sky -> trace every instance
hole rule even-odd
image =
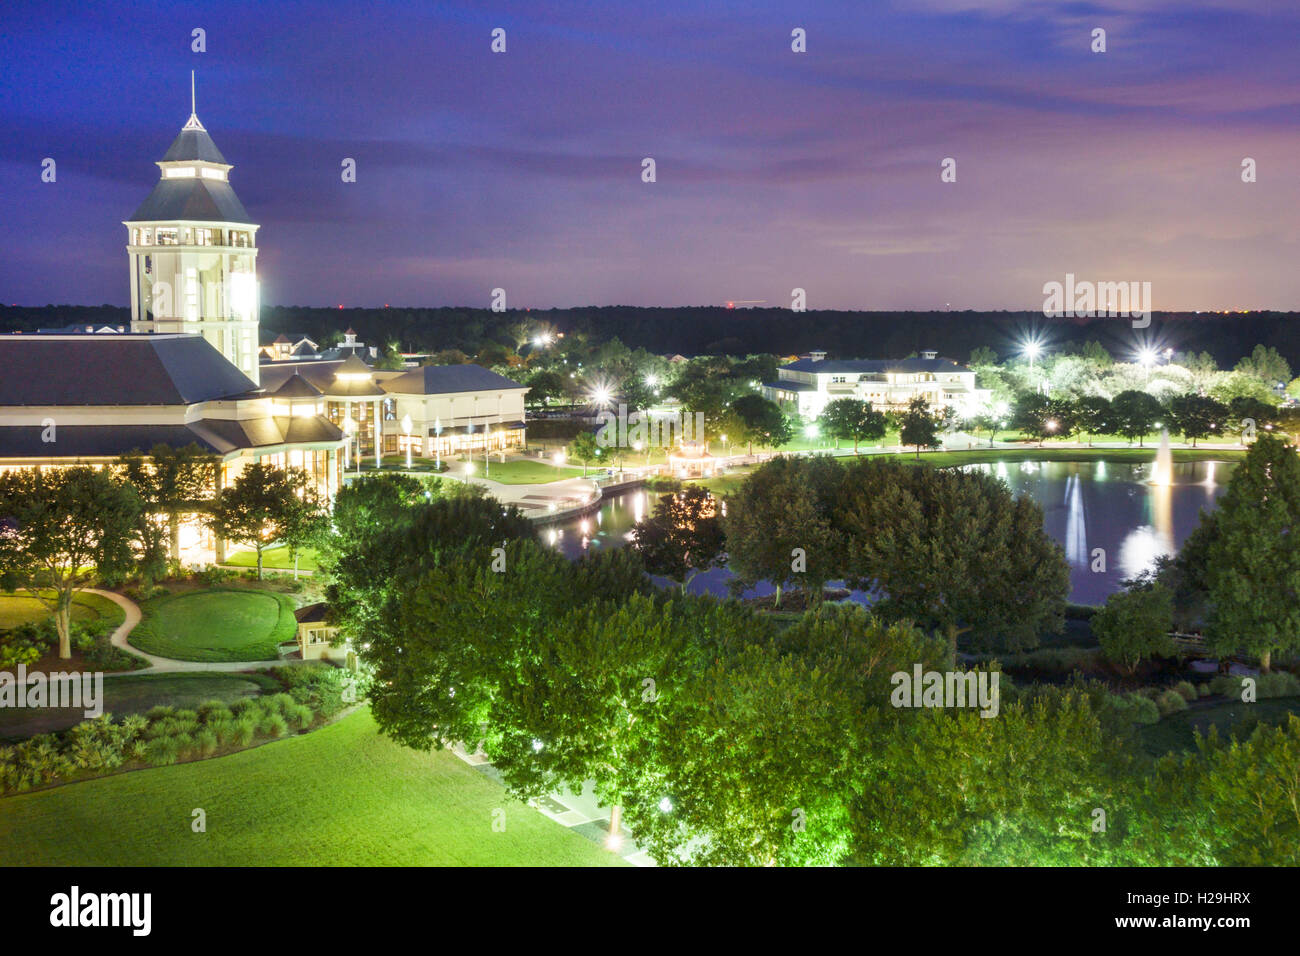
[[[1048,281],[1151,281],[1154,309],[1300,309],[1300,3],[1238,0],[852,0],[848,2],[417,2],[5,3],[0,19],[0,294],[4,303],[128,304],[125,220],[155,185],[158,161],[189,115],[189,70],[197,71],[197,114],[233,167],[231,183],[260,229],[258,265],[264,303],[286,305],[489,306],[493,288],[505,289],[507,306],[706,305],[748,299],[782,307],[799,287],[810,309],[1041,309]],[[45,157],[56,160],[56,182],[40,181]],[[940,181],[945,158],[956,160],[956,182]],[[505,30],[506,52],[491,52],[493,29]],[[1255,160],[1257,182],[1242,182],[1242,161]],[[1092,52],[1094,28],[1106,30],[1106,52]],[[806,53],[792,51],[794,29],[806,30]],[[342,161],[356,160],[356,182],[343,182]],[[655,160],[655,183],[642,182],[644,158]],[[205,52],[192,51],[194,28],[205,30]]]

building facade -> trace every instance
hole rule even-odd
[[[816,352],[778,369],[778,381],[762,384],[763,395],[778,404],[785,412],[807,419],[817,418],[829,402],[844,397],[870,402],[874,409],[885,411],[903,411],[912,399],[922,397],[935,410],[950,406],[963,416],[973,416],[988,397],[988,391],[976,389],[975,372],[951,359],[941,358],[934,351],[926,351],[918,358],[895,360],[827,360],[824,352]]]
[[[299,392],[308,388],[324,402],[325,416],[349,435],[350,458],[376,459],[384,455],[405,454],[409,444],[413,457],[450,458],[463,454],[503,453],[523,446],[526,436],[524,401],[528,388],[478,365],[428,366],[404,371],[372,369],[354,354],[343,360],[266,363],[262,366],[262,381],[274,397],[282,388]]]

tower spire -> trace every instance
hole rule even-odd
[[[203,130],[204,128],[198,119],[196,113],[195,84],[195,71],[191,69],[191,114],[183,129],[188,130]]]

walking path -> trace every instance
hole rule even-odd
[[[86,589],[87,593],[96,594],[113,602],[123,609],[126,619],[112,634],[110,640],[112,645],[128,653],[147,661],[150,666],[129,671],[106,673],[105,677],[127,676],[194,671],[222,672],[234,672],[265,669],[289,662],[280,660],[242,662],[202,662],[177,660],[150,654],[129,644],[127,639],[132,630],[140,623],[142,616],[139,606],[122,595],[110,591],[97,589]]]

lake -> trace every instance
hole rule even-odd
[[[1151,484],[1154,463],[1137,464],[1106,462],[1039,462],[1015,460],[964,467],[997,475],[1017,495],[1029,495],[1043,508],[1045,529],[1064,549],[1071,568],[1071,601],[1099,605],[1127,579],[1152,566],[1158,556],[1174,553],[1198,523],[1201,509],[1211,509],[1225,489],[1236,463],[1204,462],[1173,464],[1168,484]],[[597,513],[540,530],[541,538],[575,558],[587,550],[626,546],[632,526],[651,510],[655,494],[642,489],[608,496]],[[721,567],[695,577],[690,590],[725,595],[730,572]],[[751,593],[766,594],[773,589],[761,585]]]

